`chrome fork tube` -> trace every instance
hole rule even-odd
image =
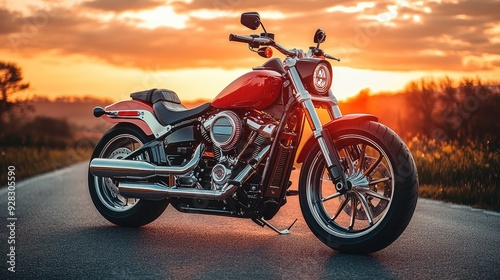
[[[329,173],[334,183],[335,187],[339,192],[347,190],[347,186],[345,177],[341,167],[340,166],[340,158],[332,140],[327,130],[323,130],[321,121],[315,109],[310,93],[305,88],[302,82],[299,74],[293,63],[289,61],[289,68],[288,72],[295,90],[295,94],[296,100],[300,103],[303,108],[314,135],[324,156]],[[340,109],[338,107],[332,106],[330,115],[334,118],[341,116]],[[333,95],[330,91],[329,95]]]
[[[322,136],[322,126],[321,121],[315,110],[312,100],[311,96],[302,83],[300,77],[296,68],[293,65],[288,71],[291,78],[292,83],[295,89],[295,96],[297,100],[302,106],[306,115],[306,119],[307,119],[311,127],[314,136],[317,140],[324,155],[328,166],[332,166],[333,164],[329,155],[331,153],[327,149],[326,144]]]
[[[338,100],[337,99],[334,95],[332,90],[330,88],[328,92],[329,98],[333,101],[333,105],[330,108],[329,113],[332,120],[335,119],[342,117],[342,114],[340,108],[338,104]]]

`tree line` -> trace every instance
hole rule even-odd
[[[461,144],[465,144],[470,141],[479,142],[500,147],[500,123],[497,116],[500,110],[500,85],[498,81],[486,82],[478,78],[462,78],[458,82],[448,77],[439,79],[425,78],[408,83],[403,92],[405,96],[407,113],[405,122],[407,133],[411,135],[418,135],[422,137],[439,141],[455,141]]]
[[[38,116],[33,119],[26,118],[27,114],[35,109],[28,105],[28,100],[13,100],[13,97],[17,94],[30,88],[30,84],[23,81],[22,71],[20,67],[13,63],[0,61],[0,146],[26,146],[35,147],[64,148],[73,143],[73,132],[68,122],[63,119],[56,119],[48,117]]]

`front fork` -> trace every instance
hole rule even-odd
[[[341,167],[341,161],[337,150],[328,130],[324,130],[322,126],[321,121],[317,113],[313,102],[313,98],[305,88],[301,81],[300,77],[295,66],[290,66],[288,72],[295,90],[295,96],[297,100],[303,108],[308,122],[323,154],[327,165],[327,169],[337,191],[342,193],[348,191],[351,187],[347,181]],[[329,114],[332,119],[341,117],[342,115],[330,89],[328,98],[316,98],[320,101],[323,101],[331,105],[328,109]]]

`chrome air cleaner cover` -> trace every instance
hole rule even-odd
[[[224,111],[217,114],[211,123],[210,132],[210,137],[213,143],[218,147],[225,151],[233,149],[237,144],[240,139],[242,132],[242,123],[240,119],[237,114],[231,111]]]

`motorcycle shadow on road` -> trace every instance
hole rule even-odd
[[[61,248],[53,254],[51,265],[57,264],[60,269],[77,266],[75,273],[84,271],[97,277],[124,278],[139,278],[143,279],[154,278],[177,279],[227,279],[236,276],[240,279],[301,278],[314,279],[347,277],[385,279],[396,277],[379,262],[375,256],[350,255],[337,253],[324,246],[310,233],[285,236],[279,236],[259,228],[248,227],[241,231],[232,229],[222,230],[216,225],[214,230],[201,231],[199,227],[184,227],[182,223],[175,227],[163,223],[139,228],[128,228],[106,225],[76,228],[73,233],[67,233],[64,242],[59,239],[49,241],[60,244],[50,248]],[[69,276],[66,269],[65,277]]]
[[[320,276],[321,279],[397,279],[396,275],[394,274],[386,267],[382,263],[378,261],[376,255],[356,255],[336,253],[332,253],[332,255],[325,261],[323,270]]]

